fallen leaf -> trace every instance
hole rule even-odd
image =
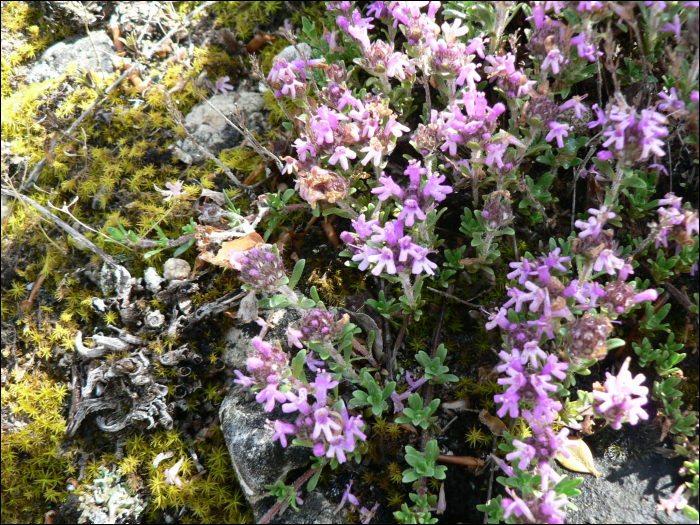
[[[258,233],[253,232],[243,237],[232,240],[226,240],[231,238],[232,234],[230,231],[217,228],[209,225],[205,226],[198,225],[195,234],[197,241],[197,248],[201,252],[197,259],[203,261],[221,266],[230,267],[229,258],[232,251],[245,251],[264,244],[264,240]],[[220,248],[216,251],[218,245]]]
[[[495,436],[502,436],[507,429],[506,425],[503,423],[501,419],[495,416],[491,416],[484,408],[479,414],[479,418],[480,422],[487,426]]]
[[[590,449],[584,441],[579,438],[569,437],[569,441],[575,441],[579,445],[566,448],[571,455],[568,459],[560,453],[556,456],[556,460],[565,468],[576,472],[593,474],[596,477],[600,477],[600,474],[595,467],[593,457]]]
[[[264,240],[257,232],[253,232],[243,237],[223,243],[221,248],[211,262],[214,264],[222,266],[230,266],[229,260],[232,252],[241,252],[250,250],[261,245],[265,244]]]

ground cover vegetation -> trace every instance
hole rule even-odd
[[[51,44],[45,19],[21,2],[3,6],[3,32],[24,43],[2,59],[3,194],[12,210],[2,223],[3,522],[37,521],[49,513],[69,520],[65,504],[72,492],[123,490],[119,515],[156,521],[250,521],[215,414],[224,395],[252,394],[265,410],[297,414],[294,423],[269,419],[265,426],[280,447],[308,447],[309,467],[297,481],[268,487],[279,501],[265,520],[285,506],[303,506],[304,491],[321,490],[348,509],[347,521],[433,523],[439,520],[561,524],[580,493],[578,473],[598,475],[588,441],[606,435],[605,456],[633,456],[634,443],[620,439],[626,428],[648,422],[655,457],[683,457],[683,483],[659,507],[698,520],[697,346],[698,340],[698,8],[694,2],[424,2],[307,2],[304,9],[281,2],[183,2],[172,8],[173,31],[216,32],[219,38],[185,50],[140,47],[137,33],[120,36],[124,72],[103,75],[75,67],[61,78],[24,86],[14,70]],[[249,131],[242,114],[232,123],[246,140],[198,164],[186,165],[171,154],[174,143],[189,137],[182,118],[194,105],[239,87],[233,79],[263,93],[270,131],[263,135]],[[221,370],[226,327],[252,320],[260,325],[244,369]],[[186,287],[136,286],[172,257],[187,259],[195,269]],[[268,339],[270,312],[281,308],[300,312],[282,340]],[[76,514],[101,506],[97,492]],[[295,59],[278,58],[287,45],[295,50]]]

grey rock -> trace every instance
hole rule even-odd
[[[656,509],[660,498],[669,498],[675,490],[684,480],[678,474],[678,470],[682,464],[682,458],[666,459],[654,455],[635,460],[628,460],[618,465],[604,457],[595,457],[596,467],[602,475],[598,478],[591,475],[583,475],[584,482],[577,487],[583,493],[571,501],[578,507],[578,511],[567,511],[566,523],[693,523],[681,511],[677,511],[668,516],[666,512]],[[577,477],[576,473],[565,472],[572,478]]]
[[[303,524],[345,523],[346,510],[334,515],[335,506],[328,501],[324,496],[316,491],[302,497],[304,501],[303,505],[299,506],[299,513],[290,507],[281,515],[277,515],[269,522],[280,524],[286,523]],[[270,498],[272,504],[276,504],[276,499]]]
[[[149,291],[155,294],[159,292],[163,283],[164,279],[159,276],[157,272],[154,267],[148,267],[144,273],[144,280]]]
[[[277,442],[272,440],[273,431],[265,428],[265,420],[281,420],[293,423],[298,414],[284,414],[279,404],[270,414],[249,394],[231,391],[222,402],[220,412],[221,428],[241,487],[257,522],[275,505],[277,499],[270,496],[265,486],[283,480],[290,485],[294,480],[286,478],[291,471],[308,467],[311,449],[297,447],[284,448]],[[235,326],[225,335],[226,349],[222,358],[232,376],[235,368],[245,372],[248,353],[252,351],[251,339],[260,334],[260,327],[254,322]],[[315,492],[301,496],[305,501],[298,514],[291,508],[271,523],[339,523],[344,514],[333,515],[334,506],[320,494]],[[287,326],[300,318],[300,313],[294,309],[288,308],[264,313],[271,326],[264,340],[271,341],[278,339],[287,351],[286,334]]]
[[[293,45],[289,45],[276,55],[275,59],[285,60],[289,63],[293,61],[302,59],[302,57],[297,49]],[[298,47],[308,60],[311,58],[312,49],[308,44],[304,43],[299,43],[296,47]],[[274,64],[274,58],[273,61]]]
[[[184,280],[188,278],[191,271],[191,268],[188,262],[182,259],[176,258],[170,258],[165,262],[163,275],[166,280]]]
[[[46,50],[33,66],[27,75],[26,80],[28,84],[37,83],[49,79],[58,78],[65,74],[70,63],[76,63],[81,69],[95,73],[102,72],[106,74],[112,73],[114,69],[111,58],[115,51],[112,41],[106,33],[100,32],[92,32],[90,36],[76,36],[67,38]]]
[[[225,119],[207,104],[203,102],[193,107],[185,119],[185,126],[199,145],[216,155],[223,149],[236,147],[243,139],[240,133],[227,123]],[[222,93],[215,95],[208,101],[230,120],[239,125],[233,115],[234,104],[238,105],[245,116],[247,128],[252,132],[263,133],[265,129],[266,119],[263,113],[263,96],[259,93],[242,91]],[[194,162],[204,161],[204,156],[188,137],[179,148],[181,152],[179,159],[191,157]]]

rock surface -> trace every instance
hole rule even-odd
[[[165,262],[164,267],[163,277],[168,280],[183,280],[188,278],[191,271],[190,264],[185,260],[177,258],[170,258]]]
[[[296,419],[297,414],[284,414],[279,404],[272,413],[265,412],[262,405],[256,402],[252,393],[237,393],[232,390],[223,401],[220,410],[221,428],[242,490],[252,510],[257,523],[276,503],[276,498],[269,496],[265,485],[284,480],[288,484],[294,483],[294,479],[286,479],[291,471],[301,469],[299,476],[309,464],[309,459],[312,454],[310,449],[298,447],[283,448],[280,443],[272,440],[273,431],[265,428],[265,421],[278,419],[291,423]],[[282,516],[278,516],[270,523],[340,523],[344,514],[333,515],[334,506],[319,492],[301,495],[305,502],[298,513],[289,508]],[[246,373],[246,360],[252,348],[251,339],[260,334],[261,327],[253,322],[234,327],[226,335],[226,351],[221,357],[233,377],[233,370],[238,369]],[[262,312],[272,326],[265,337],[266,341],[280,340],[284,348],[288,350],[285,331],[288,325],[300,318],[300,313],[291,309],[267,311]]]
[[[299,52],[293,45],[289,45],[281,51],[275,57],[275,59],[286,60],[287,62],[291,62],[294,60],[298,60],[302,58]],[[299,43],[297,46],[306,57],[307,59],[311,58],[312,49],[308,44],[304,43]],[[274,64],[274,58],[273,61]]]
[[[111,59],[115,52],[112,41],[105,32],[92,32],[90,36],[76,36],[67,38],[46,50],[33,66],[27,75],[26,84],[38,83],[50,79],[58,78],[65,74],[70,64],[75,63],[83,70],[95,73],[102,72],[106,74],[112,73],[114,69]]]
[[[584,481],[578,488],[583,493],[573,501],[579,510],[575,512],[568,510],[566,523],[662,523],[666,524],[679,523],[694,523],[679,510],[670,515],[656,508],[660,498],[668,498],[684,480],[678,474],[678,470],[682,464],[682,458],[666,459],[654,454],[635,460],[628,460],[617,463],[605,457],[595,456],[596,467],[602,475],[598,478],[591,475],[583,475]],[[576,478],[576,473],[565,472]]]
[[[185,119],[185,125],[199,145],[207,149],[216,156],[223,149],[236,147],[243,139],[240,133],[227,123],[225,119],[214,110],[207,103],[203,102],[193,107]],[[247,127],[251,132],[264,133],[266,120],[263,112],[263,94],[243,91],[222,93],[215,95],[208,101],[234,123],[238,124],[233,115],[234,103],[240,107],[247,120]],[[193,162],[199,162],[205,158],[200,151],[188,137],[181,145],[179,157],[184,161],[182,153],[187,158],[191,158]]]

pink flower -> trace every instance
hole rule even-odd
[[[307,416],[310,412],[310,408],[307,399],[308,392],[306,388],[300,387],[298,395],[290,391],[285,394],[289,402],[282,405],[283,412],[288,413],[298,411]]]
[[[287,441],[286,434],[292,434],[296,432],[296,427],[292,424],[277,420],[274,424],[274,428],[275,432],[272,437],[272,441],[279,439],[282,446],[286,448],[287,446]]]
[[[431,261],[426,257],[429,252],[426,248],[420,247],[414,254],[414,259],[412,267],[412,274],[419,274],[424,272],[430,275],[434,275],[434,269],[437,268],[437,264],[436,264]]]
[[[369,261],[376,264],[375,268],[372,271],[372,275],[379,276],[385,268],[387,273],[391,275],[396,274],[396,268],[393,257],[393,251],[385,246],[381,251],[367,258]]]
[[[354,151],[350,149],[343,146],[336,146],[333,155],[330,157],[329,162],[332,166],[339,162],[344,170],[348,170],[349,166],[348,159],[355,159],[357,155]]]
[[[316,410],[314,413],[315,426],[312,435],[312,439],[317,439],[323,431],[326,440],[330,442],[334,438],[333,430],[340,430],[342,427],[331,418],[329,416],[329,409],[325,406]]]
[[[277,383],[270,383],[256,395],[256,400],[259,404],[265,402],[265,411],[270,412],[275,408],[275,401],[282,403],[287,400],[286,396],[277,389]]]
[[[288,327],[286,332],[287,334],[288,346],[289,344],[290,348],[295,346],[298,348],[304,348],[300,340],[303,335],[301,331],[293,328],[292,327]]]
[[[580,102],[586,98],[587,94],[582,96],[574,96],[569,100],[560,106],[560,111],[564,111],[570,108],[574,108],[574,112],[577,118],[582,119],[582,111],[588,111],[588,108]]]
[[[427,215],[423,212],[415,199],[408,198],[404,202],[404,206],[398,217],[399,221],[405,219],[406,226],[413,226],[416,217],[420,220],[425,220]]]
[[[225,93],[228,91],[233,90],[233,86],[227,83],[230,79],[228,75],[223,77],[218,79],[215,86],[216,87],[216,91],[221,91],[219,92]]]
[[[555,75],[560,73],[560,65],[567,63],[558,48],[554,48],[549,51],[543,62],[541,67],[542,71],[546,71],[550,67]]]
[[[607,372],[604,390],[594,390],[592,394],[596,402],[594,408],[596,413],[607,420],[614,429],[620,429],[623,421],[628,421],[631,425],[636,425],[640,419],[647,420],[649,415],[641,408],[647,403],[648,388],[641,386],[646,378],[642,373],[633,378],[628,369],[631,359],[627,356],[616,377]]]
[[[367,153],[366,157],[360,162],[364,166],[368,164],[372,159],[375,166],[378,167],[382,159],[382,155],[384,148],[377,138],[374,137],[370,139],[370,145],[360,150]]]
[[[609,249],[604,249],[599,255],[596,260],[593,267],[594,271],[598,272],[605,268],[605,269],[609,275],[614,275],[616,269],[621,269],[625,263],[624,261],[616,256],[613,250]]]
[[[182,195],[182,190],[183,182],[178,181],[174,184],[170,182],[166,182],[166,186],[167,190],[163,190],[154,184],[154,188],[161,193],[163,197],[167,197],[163,200],[166,202],[172,199],[172,198],[176,198]]]
[[[556,138],[558,147],[563,149],[564,145],[563,138],[568,136],[568,132],[570,128],[568,125],[559,123],[551,120],[548,124],[551,130],[544,139],[549,142]]]

